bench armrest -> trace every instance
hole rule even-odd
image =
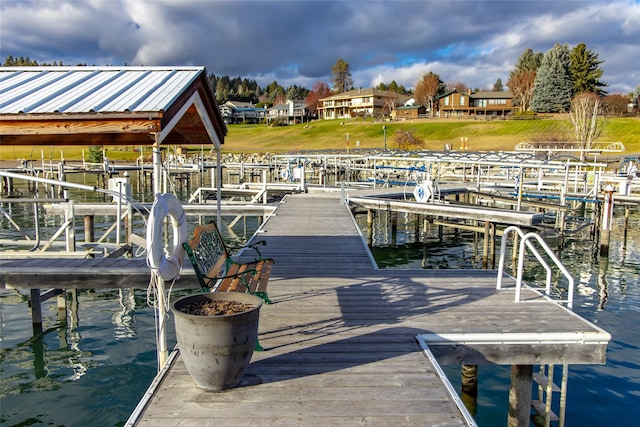
[[[232,249],[232,250],[248,248],[254,250],[259,258],[262,258],[262,254],[258,248],[258,246],[266,246],[267,242],[263,240],[261,240],[251,244],[238,247],[228,247],[228,249]]]

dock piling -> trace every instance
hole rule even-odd
[[[512,365],[511,370],[511,379],[509,395],[509,406],[507,423],[507,427],[517,427],[528,426],[530,422],[533,374],[533,365]]]
[[[600,256],[608,256],[610,239],[610,234],[612,226],[614,202],[613,193],[613,186],[609,184],[605,189],[604,196],[604,205],[602,213],[602,224],[600,246]]]

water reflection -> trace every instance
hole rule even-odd
[[[118,339],[130,338],[135,336],[136,332],[134,328],[135,318],[135,310],[136,306],[135,299],[135,293],[133,289],[127,288],[129,289],[118,289],[118,300],[120,309],[113,314],[112,319],[115,327],[114,330],[115,338]]]
[[[30,425],[36,423],[55,425],[83,426],[98,410],[105,425],[116,425],[124,422],[153,377],[156,369],[154,318],[152,310],[146,306],[146,292],[128,289],[116,290],[67,291],[67,310],[58,310],[55,300],[42,303],[43,331],[31,337],[31,314],[26,302],[26,295],[13,291],[0,293],[0,314],[2,322],[2,348],[0,352],[0,397],[2,401],[1,425]],[[87,400],[90,396],[109,396],[108,403]],[[172,327],[168,329],[170,345],[176,344]],[[59,411],[60,404],[74,411]],[[116,384],[118,389],[117,396],[112,393]]]

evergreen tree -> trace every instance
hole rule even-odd
[[[527,48],[521,55],[518,60],[512,73],[525,70],[532,71],[536,71],[539,67],[542,61],[544,54],[541,52],[534,52],[531,48]]]
[[[603,74],[603,70],[599,67],[604,61],[598,60],[598,55],[594,52],[587,49],[585,43],[579,43],[570,51],[570,72],[573,85],[573,90],[575,94],[586,92],[591,92],[601,96],[607,93],[602,88],[608,85],[600,80]]]
[[[332,68],[332,75],[331,82],[333,86],[335,93],[342,93],[347,91],[353,88],[353,82],[349,64],[341,58],[336,63]]]
[[[297,86],[298,85],[293,85],[286,89],[285,94],[287,99],[290,100],[301,100],[305,99],[309,92],[309,90],[305,88]]]
[[[19,58],[15,58],[10,55],[4,60],[3,66],[39,66],[38,62],[27,57],[26,58],[21,56]]]
[[[544,54],[540,67],[538,69],[534,82],[534,93],[531,105],[532,109],[537,112],[568,112],[571,106],[572,92],[573,87],[569,70],[570,64],[570,53],[567,45],[557,44]]]
[[[285,91],[283,87],[276,82],[278,81],[274,81],[266,86],[263,91],[260,101],[267,103],[271,105],[275,105],[283,103],[286,101]]]
[[[216,82],[216,87],[215,91],[216,97],[216,102],[219,104],[223,103],[229,100],[229,96],[231,92],[230,79],[228,76],[223,76],[218,78]]]
[[[499,77],[495,83],[494,83],[493,87],[493,91],[501,92],[505,90],[504,89],[502,81]]]

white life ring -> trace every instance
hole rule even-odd
[[[166,194],[156,194],[154,203],[149,216],[147,227],[147,262],[150,268],[156,272],[163,280],[167,281],[172,280],[177,277],[180,271],[185,254],[182,244],[186,241],[187,232],[186,215],[181,203],[174,195]],[[164,247],[163,230],[163,226],[166,216],[170,217],[172,225],[173,237],[170,253],[166,252]]]

